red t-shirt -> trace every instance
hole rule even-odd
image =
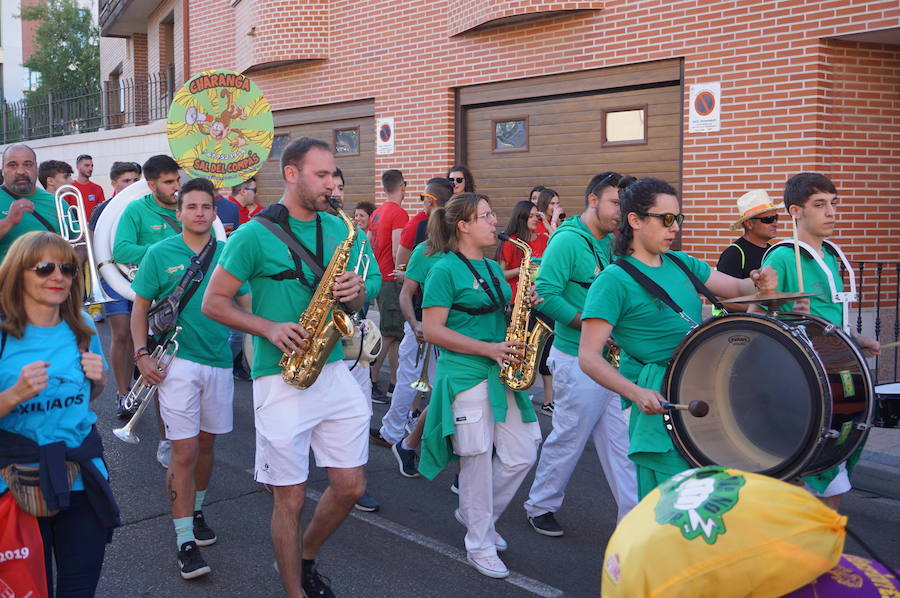
[[[428,218],[428,214],[423,210],[414,215],[408,222],[401,233],[400,242],[400,246],[410,250],[414,249],[417,228],[419,223]]]
[[[86,216],[89,220],[95,207],[104,201],[105,197],[102,187],[90,181],[83,185],[76,180],[72,184],[81,192],[84,202]]]
[[[396,278],[391,274],[395,268],[394,257],[392,251],[392,231],[399,229],[403,229],[409,220],[409,216],[401,206],[394,202],[386,201],[374,211],[370,219],[368,234],[382,277],[382,281],[392,281]]]
[[[243,224],[250,220],[254,216],[263,209],[263,205],[257,204],[251,211],[240,203],[240,202],[233,197],[229,196],[228,199],[237,204],[239,211],[239,220],[240,224]]]
[[[499,258],[506,263],[504,270],[512,269],[520,267],[525,254],[517,247],[509,242],[503,242],[500,251]],[[540,258],[543,254],[548,244],[549,236],[546,233],[542,234],[538,234],[533,240],[528,243],[532,252],[532,258]],[[515,301],[519,277],[517,276],[508,281],[512,288],[512,296],[511,303]],[[511,238],[518,238],[514,234]]]

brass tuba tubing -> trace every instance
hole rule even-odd
[[[99,304],[111,301],[101,286],[99,270],[97,267],[82,194],[78,188],[72,185],[62,185],[56,192],[54,197],[60,231],[60,235],[74,247],[81,245],[85,246],[87,267],[90,275],[91,288],[86,290],[87,296],[85,300],[85,305]],[[67,204],[66,197],[73,197],[74,205]]]
[[[129,444],[138,444],[141,440],[134,432],[134,428],[145,410],[155,396],[158,386],[145,383],[141,374],[123,400],[123,406],[129,410],[137,403],[138,409],[126,425],[120,428],[113,429],[114,436]],[[179,344],[176,338],[182,329],[179,325],[172,336],[163,344],[156,347],[150,357],[167,367],[172,363],[179,349]],[[169,347],[173,349],[171,354],[166,353]]]

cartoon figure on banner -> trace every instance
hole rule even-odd
[[[268,156],[274,136],[274,129],[271,109],[258,87],[242,74],[224,70],[202,72],[189,80],[176,94],[169,111],[167,131],[171,150],[176,160],[191,176],[208,178],[218,187],[234,186],[254,175]]]

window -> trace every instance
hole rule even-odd
[[[269,159],[280,159],[285,148],[290,140],[290,136],[287,134],[280,134],[274,136],[273,142],[269,156]]]
[[[340,129],[334,129],[334,151],[337,156],[344,156],[359,155],[359,127]]]
[[[493,145],[492,152],[528,152],[528,116],[504,120],[492,120]]]
[[[647,105],[635,106],[602,110],[602,146],[630,145],[647,144]]]

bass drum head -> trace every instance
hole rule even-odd
[[[822,397],[827,383],[822,369],[809,346],[792,335],[790,326],[771,318],[743,314],[725,316],[709,320],[689,334],[678,349],[665,377],[663,393],[670,402],[684,404],[700,399],[709,403],[709,413],[701,419],[682,411],[673,411],[665,417],[668,429],[677,448],[695,467],[715,464],[783,479],[798,476],[814,452],[820,429],[831,413],[824,413]]]

